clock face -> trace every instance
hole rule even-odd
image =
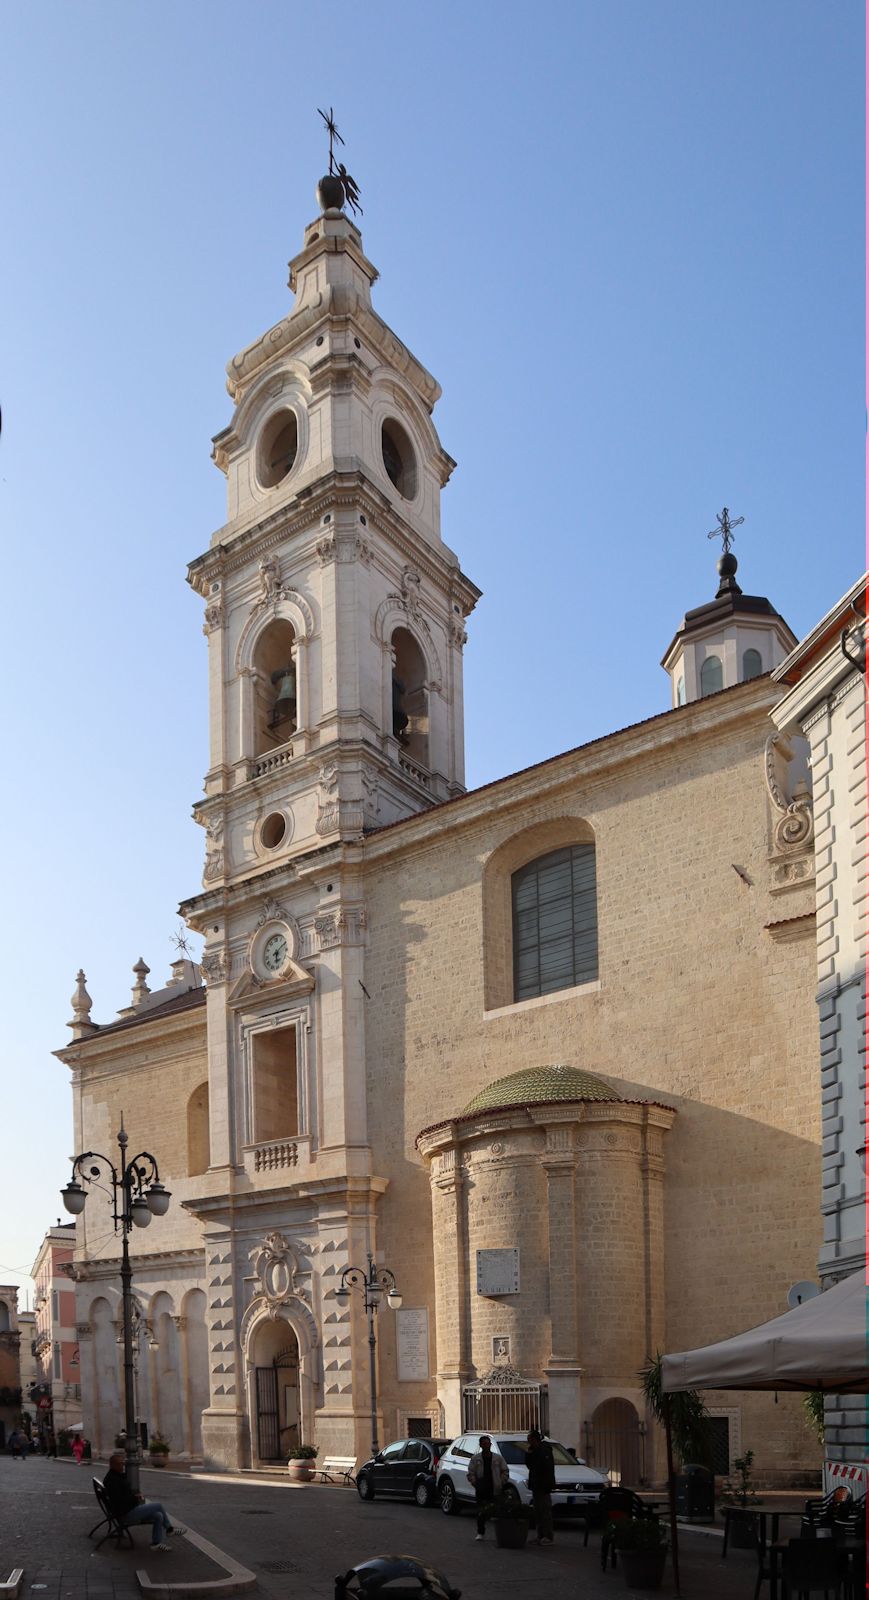
[[[286,960],[288,953],[288,946],[286,938],[282,933],[275,933],[269,937],[263,948],[262,958],[265,968],[270,972],[275,973],[281,970]]]

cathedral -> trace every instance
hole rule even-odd
[[[538,1422],[597,1466],[637,1482],[661,1476],[660,1440],[644,1406],[639,1372],[655,1350],[693,1348],[784,1311],[789,1286],[816,1274],[820,1156],[811,791],[804,747],[776,731],[769,714],[782,692],[770,676],[796,640],[769,600],[742,592],[724,511],[723,550],[709,600],[686,613],[662,659],[670,687],[662,713],[470,792],[464,786],[463,651],[480,593],[441,534],[441,495],[454,467],[432,420],[441,387],[372,307],[377,272],[331,178],[290,268],[291,310],[228,364],[232,420],[214,439],[214,461],[227,480],[227,520],[188,571],[204,606],[211,759],[195,814],[205,833],[202,889],[181,904],[186,923],[205,941],[200,964],[179,958],[165,987],[152,989],[140,959],[129,1006],[99,1025],[80,972],[68,1045],[57,1054],[71,1071],[76,1150],[111,1149],[123,1113],[132,1148],[152,1151],[172,1204],[132,1239],[137,1415],[170,1440],[172,1456],[231,1470],[277,1466],[300,1444],[359,1460],[369,1454],[373,1403],[380,1440]],[[112,1444],[123,1415],[118,1247],[95,1197],[77,1219],[74,1269],[85,1431],[102,1452]],[[785,1482],[817,1461],[797,1397],[710,1395],[718,1470],[751,1447],[760,1472]],[[377,1300],[374,1404],[366,1305]]]

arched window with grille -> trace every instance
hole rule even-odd
[[[512,875],[513,973],[515,1002],[596,980],[598,971],[595,846],[584,842],[556,850],[525,865]]]

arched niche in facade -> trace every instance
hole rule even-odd
[[[187,1448],[193,1456],[201,1456],[203,1452],[201,1418],[210,1401],[208,1343],[206,1316],[207,1299],[204,1291],[198,1287],[189,1290],[182,1301],[181,1312],[182,1343],[186,1354],[184,1402],[188,1441]]]
[[[85,1426],[89,1428],[95,1455],[105,1455],[113,1449],[122,1412],[119,1367],[119,1351],[115,1322],[115,1308],[104,1295],[99,1295],[91,1302],[87,1315],[87,1322],[91,1329],[91,1350],[90,1421],[85,1417]],[[83,1391],[87,1403],[87,1388],[83,1373]]]
[[[186,1446],[182,1392],[182,1369],[178,1317],[173,1298],[167,1291],[158,1291],[153,1297],[150,1306],[150,1323],[153,1335],[151,1351],[152,1397],[152,1424],[171,1444],[173,1451],[177,1454],[184,1453]]]
[[[187,1176],[201,1175],[207,1171],[210,1163],[210,1103],[209,1084],[207,1078],[193,1090],[188,1099],[186,1112],[187,1128]]]
[[[488,1011],[514,1003],[513,879],[515,874],[536,860],[574,845],[595,846],[595,832],[590,823],[582,817],[562,816],[549,818],[513,833],[493,850],[484,864],[481,884],[483,900],[482,910],[484,977],[484,1005]]]

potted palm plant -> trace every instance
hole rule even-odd
[[[667,1538],[665,1529],[658,1520],[650,1517],[624,1519],[611,1525],[613,1541],[619,1553],[627,1587],[634,1589],[656,1590],[660,1587],[667,1553]]]
[[[150,1437],[148,1448],[150,1466],[157,1468],[166,1468],[170,1451],[171,1441],[156,1430]]]
[[[317,1454],[316,1447],[301,1444],[289,1451],[288,1462],[288,1473],[292,1482],[309,1482],[313,1479],[314,1471],[311,1465]]]
[[[515,1549],[522,1548],[526,1544],[531,1515],[530,1509],[521,1502],[517,1494],[513,1493],[499,1495],[487,1510],[487,1514],[494,1523],[496,1543],[499,1547]]]
[[[762,1503],[754,1491],[752,1473],[754,1454],[750,1449],[734,1460],[735,1481],[730,1478],[726,1483],[721,1498],[722,1505],[727,1506],[728,1543],[735,1548],[751,1549],[756,1545],[759,1535],[759,1522],[757,1512],[753,1509]]]

